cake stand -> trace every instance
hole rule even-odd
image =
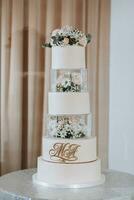
[[[11,173],[5,175],[0,178],[0,200],[55,200],[108,200],[133,200],[134,198],[134,176],[126,173],[121,172],[113,171],[112,170],[103,172],[105,174],[106,180],[104,184],[90,188],[75,189],[62,189],[46,187],[33,183],[32,178],[33,174],[36,173],[36,169],[30,169],[28,170],[24,170]]]

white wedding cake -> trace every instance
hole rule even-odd
[[[105,178],[101,173],[101,162],[96,153],[96,137],[91,135],[91,119],[89,95],[88,89],[87,72],[85,61],[85,48],[88,42],[89,43],[91,38],[89,34],[86,35],[77,29],[68,26],[62,27],[64,28],[54,30],[51,35],[51,41],[44,46],[52,47],[51,82],[51,88],[48,94],[48,111],[46,127],[46,133],[42,141],[42,156],[38,158],[37,172],[33,177],[34,182],[47,186],[65,188],[94,186],[103,183]]]

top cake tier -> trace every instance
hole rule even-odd
[[[85,68],[85,47],[75,46],[68,46],[64,47],[56,46],[54,47],[52,47],[52,64],[51,62],[52,69],[78,69]]]

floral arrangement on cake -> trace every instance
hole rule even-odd
[[[84,118],[83,118],[79,116],[48,116],[48,125],[47,130],[48,128],[48,133],[51,137],[64,138],[70,138],[74,139],[77,138],[81,138],[85,136],[86,136],[87,132],[87,124],[86,126],[85,122]]]
[[[65,72],[59,76],[56,83],[56,92],[80,92],[81,90],[81,81],[80,74],[75,72]]]
[[[91,40],[91,36],[90,34],[86,34],[76,28],[74,28],[71,26],[67,26],[69,25],[65,26],[60,29],[54,29],[56,30],[52,31],[50,41],[49,43],[45,43],[41,46],[46,47],[50,47],[50,48],[54,46],[61,46],[61,47],[73,45],[78,46],[85,47]]]

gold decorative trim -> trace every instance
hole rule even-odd
[[[79,162],[64,162],[66,163],[62,162],[56,162],[43,159],[42,158],[43,161],[51,163],[60,164],[82,164],[91,163],[97,161],[97,159],[91,161]]]

